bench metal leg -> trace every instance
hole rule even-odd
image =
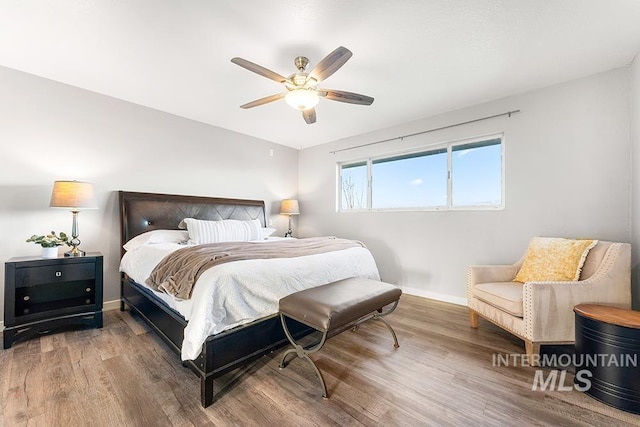
[[[294,339],[288,329],[286,322],[285,315],[280,312],[280,317],[284,332],[286,336],[294,348],[287,350],[283,355],[279,365],[280,370],[287,366],[286,360],[289,355],[293,355],[307,360],[312,365],[321,384],[323,394],[323,398],[328,398],[325,382],[321,372],[313,361],[308,355],[319,351],[325,343],[329,331],[322,331],[322,336],[319,342],[311,344],[305,347],[298,344]],[[372,318],[383,322],[392,335],[394,342],[394,347],[398,349],[399,345],[398,340],[395,332],[389,323],[382,317],[394,311],[398,304],[399,300],[396,300],[394,304],[386,311],[378,310],[359,319],[354,323],[352,330],[355,331],[358,325]]]
[[[319,342],[307,347],[304,347],[296,343],[296,342],[290,333],[288,329],[284,315],[280,312],[280,317],[285,335],[294,347],[295,348],[285,351],[278,368],[282,369],[286,367],[286,359],[288,355],[293,354],[308,361],[312,365],[321,384],[322,390],[322,398],[328,398],[325,382],[321,372],[313,361],[308,355],[319,351],[325,343],[327,336],[327,331],[324,331],[322,336]]]
[[[374,319],[382,321],[385,325],[392,335],[394,340],[394,348],[399,348],[399,345],[395,331],[393,329],[389,323],[380,315],[376,313],[374,313],[373,317]]]
[[[399,345],[396,334],[391,325],[382,317],[389,314],[395,310],[400,300],[396,300],[392,306],[388,309],[386,311],[378,310],[359,319],[356,322],[352,328],[352,331],[356,331],[359,324],[371,319],[379,320],[383,322],[392,335],[394,342],[394,348],[399,348]]]

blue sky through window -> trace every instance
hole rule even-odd
[[[379,162],[374,161],[372,168],[372,208],[376,209],[393,208],[432,207],[447,206],[447,154],[445,149],[430,153],[425,153],[418,156],[402,156]]]
[[[452,151],[452,206],[498,205],[502,204],[502,153],[500,144],[486,146],[466,148]]]

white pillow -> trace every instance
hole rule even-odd
[[[201,244],[227,242],[242,242],[258,240],[262,238],[261,225],[259,220],[242,221],[238,220],[221,220],[215,221],[199,220],[192,218],[186,218],[183,220],[186,225],[189,236],[189,244]]]
[[[261,237],[262,239],[266,239],[273,234],[276,230],[277,229],[273,228],[265,227],[267,228],[262,228],[260,229],[261,233]]]
[[[181,243],[186,242],[189,238],[188,232],[183,230],[164,230],[160,229],[143,233],[134,237],[124,244],[123,247],[126,251],[131,251],[136,249],[145,244],[170,243]]]

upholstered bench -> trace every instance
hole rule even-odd
[[[285,334],[294,347],[285,352],[279,365],[281,369],[285,367],[286,359],[291,353],[309,361],[313,367],[320,381],[323,391],[323,397],[327,399],[327,389],[322,375],[319,369],[308,355],[320,350],[329,336],[333,336],[372,318],[380,320],[384,323],[393,336],[395,348],[399,347],[396,335],[391,326],[382,317],[392,312],[396,308],[402,292],[398,287],[387,283],[364,278],[350,278],[294,293],[279,300],[279,312]],[[287,326],[286,317],[293,319],[321,332],[322,336],[318,342],[303,347],[294,340]],[[382,309],[390,304],[394,304],[383,311]]]

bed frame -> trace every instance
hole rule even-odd
[[[131,192],[119,191],[119,197],[121,232],[121,245],[141,233],[157,229],[178,229],[179,222],[186,217],[210,220],[221,220],[226,219],[249,220],[258,219],[264,227],[266,221],[264,201]],[[208,337],[202,348],[200,356],[196,360],[182,362],[201,378],[201,403],[205,408],[214,402],[214,379],[288,343],[277,314]],[[150,291],[134,282],[126,274],[121,273],[121,301],[120,308],[123,312],[127,306],[136,313],[179,355],[187,322],[182,316],[153,295]],[[298,338],[310,333],[311,329],[298,322],[288,326],[294,336]],[[122,248],[121,255],[125,254]]]

